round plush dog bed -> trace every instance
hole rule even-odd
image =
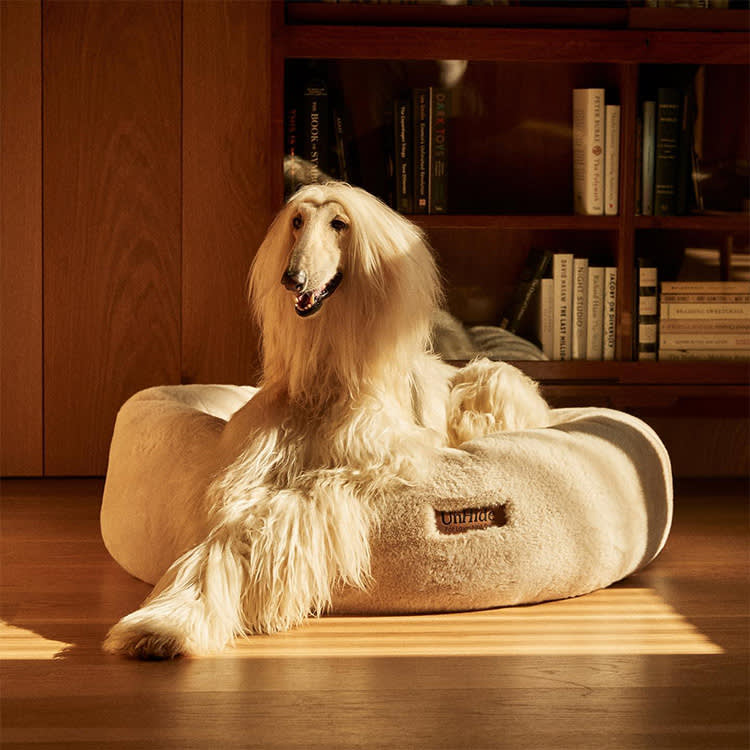
[[[431,480],[383,499],[380,522],[371,539],[372,581],[366,591],[344,586],[335,591],[332,610],[342,613],[405,613],[478,609],[572,597],[605,587],[643,567],[656,557],[666,541],[672,518],[672,484],[669,458],[659,438],[645,423],[620,411],[596,408],[554,410],[550,428],[499,433],[464,444],[460,449],[445,449]],[[208,531],[204,492],[210,480],[204,457],[212,452],[227,419],[256,393],[254,388],[225,386],[175,386],[149,389],[133,396],[120,410],[114,431],[101,515],[103,539],[113,557],[132,574],[153,584],[179,555],[199,542]]]

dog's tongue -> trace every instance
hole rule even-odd
[[[297,306],[301,308],[305,308],[309,306],[312,301],[314,296],[314,292],[304,292],[297,296],[296,301]]]

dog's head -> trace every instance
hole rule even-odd
[[[255,257],[250,278],[250,298],[263,334],[265,356],[274,347],[287,361],[307,359],[306,367],[322,367],[324,361],[337,369],[355,360],[364,361],[375,349],[387,356],[389,348],[398,345],[405,349],[423,346],[429,335],[429,320],[442,295],[435,261],[420,229],[364,190],[343,183],[334,182],[307,186],[295,193],[275,219]]]
[[[285,289],[293,293],[295,313],[301,317],[309,317],[319,312],[326,299],[334,293],[343,279],[343,256],[349,243],[351,220],[343,206],[335,200],[314,200],[312,199],[295,201],[291,219],[292,247],[287,266],[281,278],[281,283]]]

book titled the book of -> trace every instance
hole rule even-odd
[[[588,281],[588,258],[575,258],[573,264],[573,313],[572,336],[571,358],[578,360],[587,359],[587,341]]]
[[[303,92],[304,122],[304,157],[310,164],[310,182],[318,182],[326,179],[329,171],[328,158],[330,145],[329,140],[329,115],[328,88],[325,80],[319,77],[313,77],[306,82]]]
[[[428,210],[430,214],[447,213],[447,175],[448,157],[447,153],[448,137],[448,121],[450,101],[448,89],[430,88],[430,161],[429,165]]]
[[[603,360],[603,321],[604,299],[604,268],[589,266],[588,271],[587,318],[587,342],[586,347],[588,360]]]
[[[573,295],[573,254],[565,253],[556,253],[553,257],[554,305],[554,328],[553,359],[560,360],[569,360],[572,356],[572,329]]]
[[[678,88],[658,88],[656,106],[654,180],[654,215],[673,215],[677,213],[677,195],[679,172],[679,152],[680,154],[682,94]]]
[[[654,215],[654,170],[656,115],[656,101],[647,99],[643,104],[643,120],[641,155],[642,160],[641,171],[641,214],[646,215]]]
[[[617,271],[616,267],[605,267],[604,272],[604,298],[603,321],[603,360],[613,360],[615,357],[616,345],[616,308],[617,286]]]
[[[599,215],[604,214],[604,160],[605,92],[603,88],[573,89],[573,166],[574,210],[576,214]]]
[[[604,188],[604,215],[617,215],[619,208],[619,161],[620,139],[620,105],[609,104],[605,105],[605,165]]]

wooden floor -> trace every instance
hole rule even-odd
[[[575,600],[477,613],[403,618],[322,618],[288,634],[243,641],[221,658],[143,664],[103,655],[99,645],[108,627],[143,599],[149,588],[125,574],[107,555],[98,534],[99,481],[8,481],[2,487],[2,585],[0,639],[3,748],[259,748],[496,748],[554,750],[570,748],[718,750],[748,749],[748,658],[750,606],[747,485],[735,481],[683,483],[677,489],[675,526],[666,550],[649,568],[612,588]]]

